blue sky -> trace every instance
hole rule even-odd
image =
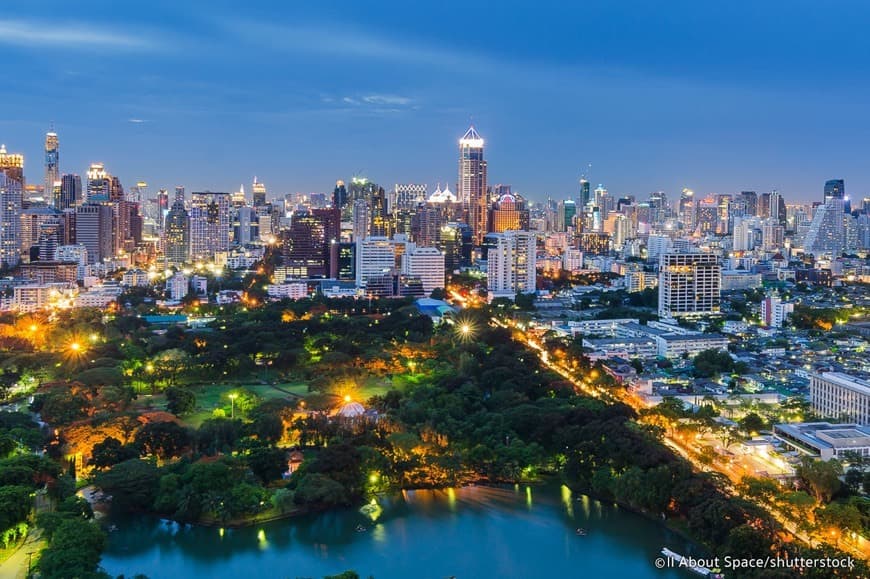
[[[84,173],[89,162],[101,161],[128,186],[143,178],[153,189],[183,184],[190,189],[234,190],[257,175],[273,193],[330,191],[335,180],[360,173],[387,186],[397,182],[456,182],[457,140],[472,119],[487,142],[490,183],[508,183],[535,200],[574,194],[581,170],[592,163],[591,179],[619,195],[664,190],[674,198],[686,185],[701,193],[780,189],[789,201],[818,200],[825,178],[844,178],[852,199],[870,193],[870,111],[866,96],[870,87],[870,3],[855,1],[821,3],[802,0],[753,2],[646,1],[426,2],[187,2],[171,1],[115,2],[6,0],[0,16],[0,49],[4,54],[4,81],[0,83],[0,142],[26,155],[28,180],[41,183],[42,138],[52,121],[61,139],[61,171]]]

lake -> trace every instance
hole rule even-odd
[[[112,517],[117,530],[111,533],[101,566],[112,575],[143,573],[153,579],[186,577],[209,578],[317,578],[351,569],[376,579],[413,578],[560,577],[611,577],[654,578],[691,576],[679,570],[657,570],[653,563],[663,545],[685,555],[692,553],[692,546],[657,522],[572,492],[567,487],[519,485],[505,488],[472,487],[434,491],[408,491],[380,498],[360,510],[350,509],[294,518],[242,529],[225,529],[187,526],[149,517]],[[576,528],[586,529],[586,536],[577,536]]]

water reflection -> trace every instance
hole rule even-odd
[[[670,576],[656,571],[651,563],[663,545],[687,554],[691,548],[658,524],[582,496],[577,497],[565,486],[532,487],[523,485],[511,488],[475,487],[437,491],[411,491],[384,496],[361,508],[327,512],[241,529],[200,528],[147,518],[111,517],[120,530],[111,534],[102,564],[111,575],[145,573],[151,578],[196,576],[235,579],[257,569],[272,577],[322,576],[353,568],[363,576],[373,575],[379,579],[413,576],[436,577],[490,577],[577,576],[580,568],[583,576],[609,575],[658,578]],[[588,536],[578,537],[575,528],[588,528]]]

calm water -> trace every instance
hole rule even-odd
[[[320,577],[350,569],[380,579],[405,578],[570,577],[622,577],[641,578],[686,577],[679,571],[658,571],[652,563],[663,545],[687,555],[692,547],[657,523],[583,496],[572,496],[567,487],[515,487],[504,489],[478,487],[441,491],[414,491],[378,499],[377,507],[326,513],[265,524],[260,527],[234,530],[182,526],[152,518],[113,519],[119,530],[112,532],[101,564],[111,575],[145,573],[151,578],[206,577],[241,579]],[[587,536],[576,536],[575,528],[587,528]],[[355,531],[360,523],[368,528],[364,533]]]

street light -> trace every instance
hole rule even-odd
[[[234,419],[234,402],[237,396],[237,394],[235,393],[228,394],[231,401],[231,419]]]

